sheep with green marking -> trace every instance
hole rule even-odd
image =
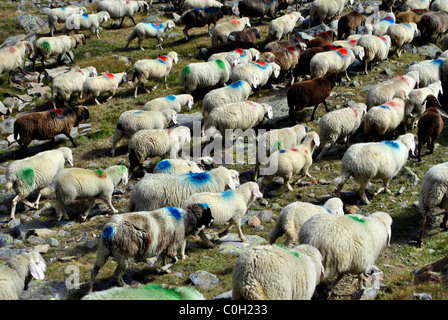
[[[14,161],[6,168],[5,176],[7,181],[5,185],[6,190],[14,189],[16,195],[12,202],[10,217],[14,219],[17,204],[20,200],[32,208],[37,209],[41,195],[41,190],[49,186],[57,172],[63,169],[66,162],[73,166],[73,157],[71,149],[66,147],[62,147],[57,149],[48,151],[41,152],[33,156],[23,159]],[[35,190],[39,190],[39,195],[34,203],[30,203],[26,198],[29,194]]]

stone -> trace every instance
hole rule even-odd
[[[199,270],[189,276],[188,279],[195,287],[198,287],[205,290],[209,290],[213,288],[217,285],[219,284],[219,278],[215,275],[203,270]]]
[[[49,237],[51,238],[47,239],[47,243],[48,243],[50,247],[58,247],[59,245],[59,241],[53,237]]]
[[[38,31],[42,29],[48,28],[48,24],[46,20],[42,18],[34,16],[30,14],[26,14],[28,15],[20,16],[16,18],[21,26],[25,29],[26,33],[34,32]]]
[[[5,247],[13,245],[14,241],[14,240],[12,236],[8,234],[0,233],[0,247]]]
[[[252,227],[256,227],[260,225],[261,223],[260,218],[259,220],[258,216],[252,215],[254,216],[249,217],[248,222],[247,220],[248,225]]]
[[[29,236],[33,235],[42,238],[48,238],[56,235],[57,233],[57,231],[46,228],[40,228],[38,229],[30,229],[27,234]]]
[[[42,238],[32,235],[30,235],[27,239],[28,243],[33,244],[45,244],[46,242],[46,240]]]
[[[261,210],[257,215],[261,222],[261,223],[265,223],[271,221],[273,217],[273,215],[272,211],[268,210]]]
[[[8,117],[0,123],[0,134],[2,135],[6,135],[13,134],[14,130],[14,124],[16,120],[16,119],[12,117]]]
[[[401,171],[401,173],[405,175],[408,179],[410,185],[415,186],[417,186],[420,180],[420,179],[410,167],[404,166]]]
[[[230,233],[225,236],[218,239],[216,242],[219,252],[226,254],[234,254],[239,255],[245,251],[246,249],[256,245],[265,244],[268,242],[263,238],[257,235],[245,235],[246,241],[242,242],[239,238],[237,234],[233,233]]]
[[[48,252],[49,248],[50,250],[50,245],[45,243],[46,244],[40,244],[33,246],[33,251],[36,251],[40,253],[44,253]]]
[[[413,293],[413,298],[419,300],[432,300],[432,298],[430,294],[426,293]]]
[[[1,101],[0,103],[0,115],[4,116],[10,114],[12,112],[12,108],[6,107]]]
[[[232,290],[230,290],[228,291],[223,293],[213,298],[213,300],[231,300],[232,298]]]
[[[66,282],[53,280],[54,281],[43,281],[35,279],[28,284],[28,289],[24,291],[21,295],[19,299],[22,300],[69,300],[71,295],[77,290],[76,288],[68,289]],[[71,274],[67,273],[67,277]]]

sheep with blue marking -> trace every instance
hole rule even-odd
[[[257,49],[253,48],[246,49],[236,48],[236,49],[229,51],[221,52],[212,54],[207,60],[207,61],[211,61],[219,59],[225,59],[228,55],[233,54],[238,54],[242,64],[243,63],[244,63],[258,60],[260,53]]]
[[[137,25],[133,17],[137,12],[149,11],[149,4],[145,1],[133,1],[127,0],[123,1],[109,0],[103,0],[98,3],[97,8],[97,12],[106,11],[110,14],[111,19],[121,19],[119,26],[120,29],[125,17],[129,17],[135,25]]]
[[[244,80],[250,83],[254,89],[258,86],[258,95],[261,96],[261,88],[265,86],[271,78],[276,79],[280,74],[281,68],[276,62],[268,63],[264,61],[259,60],[247,63],[242,63],[234,68],[230,76],[230,80],[233,82],[240,80]],[[256,82],[253,81],[256,79]]]
[[[95,14],[88,14],[84,13],[80,14],[73,14],[69,16],[66,20],[65,25],[62,31],[68,35],[72,30],[78,32],[81,30],[90,30],[91,34],[96,36],[100,40],[100,34],[99,36],[101,26],[110,19],[109,13],[105,11],[102,11]]]
[[[211,38],[211,47],[218,45],[220,43],[226,43],[229,36],[231,32],[244,30],[246,28],[251,27],[250,21],[248,17],[243,17],[239,19],[232,19],[228,21],[219,23],[216,24],[212,31]]]
[[[198,173],[176,174],[167,174],[161,173],[145,175],[135,186],[131,192],[128,211],[131,212],[135,211],[152,210],[166,206],[181,207],[184,200],[193,194],[203,192],[222,192],[229,188],[233,190],[239,186],[239,172],[222,166],[211,170]]]
[[[97,105],[102,105],[98,100],[99,96],[104,93],[110,93],[110,96],[105,100],[108,101],[113,98],[119,86],[124,83],[128,82],[127,72],[122,72],[120,73],[106,73],[96,76],[92,77],[88,77],[85,81],[83,85],[83,91],[82,95],[86,98],[91,95]]]
[[[291,34],[298,23],[304,20],[300,12],[296,11],[284,15],[278,18],[271,20],[268,27],[268,33],[267,38],[271,41],[279,41],[286,36],[289,40],[290,33]]]
[[[162,111],[166,109],[171,109],[179,113],[186,105],[190,109],[192,108],[194,101],[193,95],[187,94],[180,94],[178,95],[170,95],[163,97],[155,98],[145,103],[142,110],[147,111]]]
[[[68,6],[70,7],[52,8],[43,8],[42,12],[47,14],[47,19],[49,26],[51,36],[54,36],[54,32],[56,28],[57,23],[66,22],[66,20],[70,15],[75,14],[87,14],[87,9],[84,7]]]
[[[384,191],[392,193],[388,188],[389,181],[398,174],[407,161],[410,153],[414,154],[415,148],[415,139],[413,133],[408,133],[398,137],[396,140],[390,141],[359,143],[349,146],[342,159],[342,174],[334,180],[337,184],[337,188],[334,195],[338,197],[344,185],[349,178],[353,176],[354,181],[359,184],[359,194],[364,204],[371,204],[366,195],[366,189],[371,179],[379,179],[383,181],[383,186],[375,192],[374,197]]]
[[[169,268],[178,260],[178,254],[185,260],[185,254],[186,238],[191,235],[196,234],[202,229],[213,222],[210,209],[206,204],[195,203],[183,209],[172,207],[162,207],[152,211],[131,212],[112,216],[104,227],[100,238],[96,261],[91,273],[89,292],[92,292],[95,279],[99,271],[107,261],[109,257],[113,257],[117,264],[114,273],[114,277],[121,287],[129,287],[122,279],[122,273],[133,264],[134,260],[145,259],[161,255],[163,259],[164,265],[160,271],[169,272]],[[167,263],[168,257],[172,262]]]
[[[126,39],[127,41],[125,48],[128,48],[130,43],[136,38],[138,38],[137,44],[140,50],[145,50],[142,45],[143,41],[148,38],[157,38],[158,44],[154,47],[158,47],[163,51],[162,43],[164,39],[175,27],[175,23],[171,20],[167,20],[161,23],[154,23],[142,22],[137,24],[133,29]]]
[[[312,78],[322,77],[330,73],[335,72],[345,72],[345,75],[348,81],[350,81],[348,74],[347,69],[355,60],[355,56],[354,52],[350,49],[340,48],[332,51],[317,53],[310,61],[310,70]],[[362,60],[364,57],[364,51],[362,48],[359,58]]]
[[[398,23],[392,24],[387,28],[386,34],[390,36],[392,44],[395,46],[396,52],[398,57],[400,57],[403,50],[403,46],[406,44],[411,43],[414,38],[415,37],[419,36],[419,31],[416,23],[411,22],[409,23]]]
[[[439,80],[443,81],[443,64],[446,59],[445,55],[443,53],[439,58],[431,60],[426,60],[418,62],[412,65],[407,68],[406,73],[407,74],[414,71],[417,71],[419,75],[419,80],[418,87],[426,87],[432,83]]]
[[[373,25],[373,29],[372,34],[378,36],[382,36],[386,35],[388,28],[394,24],[395,24],[395,16],[393,12],[389,12],[383,19]]]
[[[153,173],[182,174],[187,173],[197,173],[201,172],[208,171],[214,168],[214,159],[209,156],[205,156],[193,160],[181,159],[164,159],[157,163],[153,170]]]

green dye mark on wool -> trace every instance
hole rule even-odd
[[[31,188],[34,184],[34,177],[35,173],[33,168],[27,167],[22,170],[19,175],[20,180],[23,182],[26,188]]]
[[[360,223],[366,224],[364,223],[367,222],[363,219],[356,216],[348,215],[348,217]]]
[[[224,70],[226,69],[226,65],[225,65],[224,61],[220,60],[222,59],[219,59],[215,60],[215,62],[217,65],[219,69]]]
[[[295,256],[296,258],[300,259],[300,255],[296,252],[291,250],[285,246],[284,245],[276,244],[274,245],[276,246],[287,251],[291,254]]]
[[[105,172],[102,170],[99,169],[95,170],[95,173],[98,178],[106,178],[107,176]]]
[[[275,150],[280,150],[282,149],[282,145],[281,141],[278,141],[274,144]]]
[[[174,289],[163,287],[162,285],[158,284],[148,284],[141,287],[142,290],[155,293],[155,296],[160,296],[164,298],[164,300],[183,300],[183,299],[182,295],[181,295],[173,290]]]
[[[48,52],[51,48],[51,46],[49,42],[47,41],[43,41],[41,44],[42,49]]]
[[[182,69],[181,74],[181,75],[186,76],[188,76],[190,73],[190,66],[187,65],[187,66]]]

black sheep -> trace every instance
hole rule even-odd
[[[238,8],[240,13],[240,17],[260,17],[259,24],[261,24],[263,19],[267,14],[271,19],[275,19],[276,13],[282,10],[287,9],[288,5],[287,0],[241,0],[238,5]]]

